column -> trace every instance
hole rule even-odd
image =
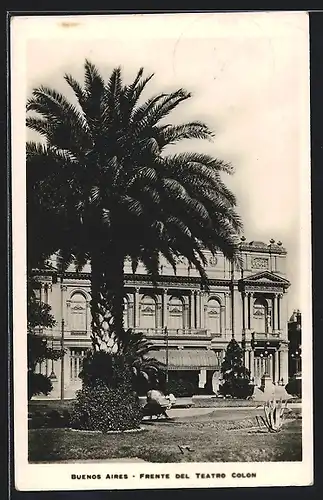
[[[204,388],[206,383],[206,371],[205,369],[201,369],[199,373],[199,388]]]
[[[288,298],[287,293],[283,293],[285,294],[281,294],[280,305],[280,328],[282,332],[282,337],[284,340],[288,340],[288,329],[287,325],[288,319]]]
[[[87,300],[86,303],[86,325],[87,333],[92,331],[92,326],[91,321],[92,323],[91,308],[91,304],[90,300]]]
[[[203,291],[201,291],[200,294],[200,325],[203,330],[205,327],[205,311],[204,307],[205,301],[205,295]]]
[[[279,381],[279,361],[280,363],[279,357],[279,353],[278,349],[277,349],[274,354],[274,378],[273,380],[277,385]]]
[[[224,305],[221,305],[220,308],[220,329],[221,337],[225,336],[224,335],[225,329],[224,331],[225,317],[225,309]]]
[[[251,306],[250,302],[251,302],[250,292],[246,292],[246,300],[247,318],[247,327],[250,331],[251,329]]]
[[[288,382],[288,350],[285,348],[283,348],[280,352],[280,383],[283,379],[283,385],[285,386]]]
[[[283,294],[278,294],[277,299],[277,329],[280,330],[281,330],[281,312],[282,300]]]
[[[259,357],[255,357],[254,362],[254,376],[255,384],[258,385],[259,385]]]
[[[230,296],[229,292],[225,292],[225,337],[229,337],[230,335],[230,320],[231,316],[230,305],[230,301],[229,296]]]
[[[163,328],[167,327],[168,317],[168,310],[167,308],[168,304],[167,295],[168,289],[163,289]]]
[[[135,328],[138,328],[140,324],[139,305],[139,292],[140,288],[136,287],[138,288],[135,288],[134,300],[135,312]]]
[[[244,355],[244,360],[245,368],[246,368],[250,370],[250,352],[249,350],[245,350]]]
[[[195,300],[194,293],[196,293],[192,290],[191,289],[190,298],[190,328],[191,330],[195,328]]]
[[[201,306],[200,308],[201,302],[201,291],[197,291],[196,294],[196,326],[197,328],[201,328]]]
[[[272,354],[269,354],[268,359],[268,372],[271,379],[273,382],[273,375],[274,377],[273,370],[273,359]]]
[[[61,329],[61,333],[60,348],[65,351],[65,332],[68,328],[67,315],[67,307],[66,298],[67,286],[61,283],[60,290],[61,288],[61,321],[59,327]],[[65,389],[67,384],[69,380],[68,373],[66,375],[66,369],[68,365],[68,359],[65,352],[63,356],[60,360],[60,373],[59,377],[60,383],[60,398],[63,400],[65,397]],[[62,324],[64,319],[64,325]],[[58,375],[56,372],[56,376]]]
[[[40,283],[40,293],[39,298],[40,302],[44,302],[44,297],[45,285],[44,283]]]
[[[134,306],[131,296],[128,303],[128,328],[133,328],[135,323],[134,322]]]
[[[274,295],[273,304],[273,331],[275,331],[279,329],[278,307],[278,294],[276,294]]]
[[[183,313],[183,328],[185,332],[189,327],[189,319],[188,310],[187,297],[184,296]]]
[[[250,352],[249,360],[250,358],[249,366],[250,374],[250,378],[253,379],[255,375],[254,362],[254,352],[252,349]]]
[[[157,302],[156,307],[156,327],[157,329],[162,328],[162,304],[159,302]]]
[[[242,294],[243,310],[243,331],[245,332],[246,329],[248,329],[248,317],[247,300],[247,295],[244,291]]]
[[[254,329],[253,318],[253,310],[254,298],[254,294],[255,293],[251,292],[249,294],[249,329],[253,330]]]

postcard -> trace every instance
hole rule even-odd
[[[309,75],[309,24],[307,12],[248,12],[232,13],[11,16],[10,32],[13,325],[14,449],[15,487],[21,491],[300,486],[313,484],[313,422],[312,367]]]

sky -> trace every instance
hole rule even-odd
[[[30,96],[32,89],[42,84],[57,89],[73,100],[71,92],[63,77],[64,73],[69,73],[82,82],[84,59],[89,58],[107,79],[114,67],[121,65],[125,81],[131,81],[140,67],[144,67],[147,74],[154,73],[154,77],[147,87],[146,96],[183,87],[192,93],[192,98],[179,106],[169,117],[175,123],[186,121],[202,120],[216,133],[213,142],[196,141],[186,142],[180,148],[207,152],[233,164],[236,173],[223,179],[238,197],[238,210],[242,217],[245,235],[248,241],[254,240],[268,242],[271,238],[282,241],[288,252],[287,274],[292,284],[289,293],[288,306],[290,314],[296,307],[302,309],[302,278],[303,252],[309,252],[308,237],[309,211],[307,186],[309,181],[308,138],[309,95],[308,90],[308,19],[305,13],[279,13],[137,15],[119,16],[83,16],[76,18],[29,18],[23,26],[25,38],[26,97]],[[32,132],[28,132],[28,139],[36,139]]]

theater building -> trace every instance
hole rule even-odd
[[[287,293],[290,284],[286,276],[286,261],[287,253],[281,242],[272,240],[268,243],[255,241],[247,243],[243,237],[240,244],[242,269],[232,265],[220,252],[214,257],[206,251],[207,263],[206,269],[209,280],[209,291],[202,290],[199,274],[184,258],[178,259],[176,273],[165,260],[161,260],[160,275],[157,285],[152,284],[143,266],[139,266],[135,275],[131,270],[131,263],[126,261],[125,268],[124,327],[143,332],[153,345],[153,356],[164,362],[168,361],[169,373],[176,372],[179,377],[194,379],[198,391],[213,393],[218,386],[222,361],[227,344],[233,336],[244,349],[244,361],[256,385],[260,385],[261,377],[266,371],[275,383],[286,384],[288,380],[288,327]],[[71,398],[80,386],[79,372],[85,351],[91,346],[90,335],[91,318],[90,309],[90,266],[85,267],[82,273],[77,273],[71,266],[63,276],[58,276],[54,259],[49,267],[36,273],[40,288],[40,298],[51,306],[57,325],[51,330],[46,330],[50,345],[56,348],[63,346],[66,352],[63,360],[45,361],[37,368],[52,378],[54,389],[49,397]]]

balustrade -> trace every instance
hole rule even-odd
[[[173,329],[167,328],[167,336],[192,336],[211,337],[211,333],[206,329]],[[135,328],[134,331],[137,332],[141,332],[145,335],[150,336],[166,336],[165,328],[147,328],[149,329],[141,328]]]

